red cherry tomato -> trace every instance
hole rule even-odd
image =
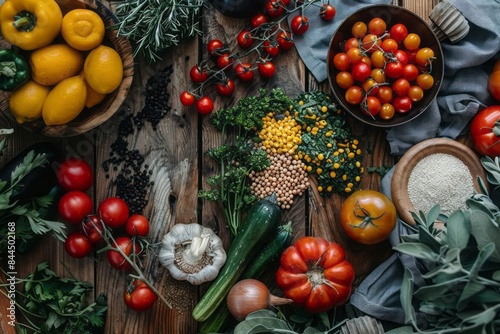
[[[265,13],[270,17],[275,18],[280,16],[284,13],[284,9],[283,4],[279,1],[273,0],[269,0],[266,4],[264,8]]]
[[[367,64],[363,62],[361,62],[354,65],[351,72],[353,77],[355,81],[362,82],[363,82],[370,76],[371,72],[371,67]]]
[[[336,10],[335,7],[329,4],[326,3],[322,5],[320,9],[320,17],[325,20],[329,21],[333,19],[334,18],[336,14]]]
[[[381,104],[378,98],[373,96],[367,96],[366,101],[366,103],[362,103],[361,105],[361,109],[366,113],[370,115],[375,116],[380,112],[381,108]]]
[[[391,37],[399,43],[404,41],[408,34],[408,30],[406,26],[401,23],[399,23],[392,26],[389,31]]]
[[[235,73],[240,80],[243,81],[251,81],[253,78],[253,72],[251,69],[251,65],[247,63],[238,63],[235,67],[234,69]]]
[[[269,61],[265,61],[263,62],[259,62],[258,65],[258,70],[260,75],[264,78],[270,78],[274,76],[276,70],[274,64]]]
[[[58,211],[59,215],[63,220],[73,224],[81,223],[84,218],[91,213],[92,209],[92,201],[90,197],[85,193],[81,191],[71,191],[64,194],[60,199],[58,203]]]
[[[91,168],[89,164],[85,161],[81,159],[77,158],[70,158],[65,160],[57,166],[56,172],[59,184],[64,190],[69,191],[76,190],[81,191],[85,191],[89,189],[93,184],[94,176]]]
[[[207,49],[208,53],[212,56],[219,56],[225,48],[225,46],[223,42],[221,40],[217,39],[211,39],[207,44]]]
[[[403,74],[403,65],[400,61],[396,61],[394,62],[390,62],[386,63],[385,72],[388,78],[396,79],[402,76]]]
[[[215,87],[219,95],[224,96],[230,96],[234,93],[235,87],[234,81],[230,78],[227,78],[225,83],[216,83]]]
[[[89,255],[92,250],[92,245],[85,235],[76,231],[69,234],[65,240],[64,247],[66,251],[71,257],[78,258],[83,258]]]
[[[276,57],[279,53],[279,44],[278,46],[276,41],[275,43],[277,44],[272,44],[269,40],[267,40],[263,43],[263,47],[264,51],[272,57]]]
[[[116,238],[115,243],[112,244],[115,249],[119,249],[129,258],[138,255],[141,251],[140,245],[136,243],[133,243],[131,238],[125,236]],[[107,258],[112,267],[118,270],[128,270],[132,269],[132,266],[119,251],[110,248],[107,252]]]
[[[129,217],[129,210],[128,206],[125,201],[120,198],[116,197],[109,197],[104,200],[99,204],[98,209],[98,213],[101,219],[105,225],[111,228],[116,228],[124,225]]]
[[[196,108],[199,114],[205,115],[208,114],[212,112],[214,108],[213,100],[210,97],[206,96],[202,96],[196,103]]]
[[[148,219],[144,216],[140,214],[136,214],[131,216],[130,216],[125,225],[125,229],[127,234],[132,237],[136,236],[137,235],[145,237],[148,233],[150,228],[150,224]]]
[[[152,289],[143,282],[139,280],[135,280],[124,290],[124,302],[128,308],[137,312],[141,312],[150,309],[154,305],[157,300],[157,296]]]
[[[190,76],[191,80],[195,83],[201,83],[207,80],[208,78],[208,74],[206,70],[206,68],[201,68],[200,66],[196,65],[190,69]]]
[[[185,91],[181,93],[180,98],[181,103],[185,106],[190,106],[194,104],[196,99],[195,100],[195,96],[187,91]]]
[[[393,82],[392,87],[393,90],[396,96],[406,96],[409,90],[410,86],[410,84],[408,80],[404,78],[400,78]]]
[[[406,51],[399,49],[394,52],[394,54],[395,58],[404,65],[408,64],[410,61],[408,53]]]
[[[103,233],[104,229],[101,219],[96,215],[89,215],[82,221],[82,225],[83,235],[84,233],[92,244],[97,244],[103,241]]]
[[[396,112],[403,114],[406,113],[410,111],[412,107],[412,103],[411,99],[407,96],[398,96],[393,99],[392,103]]]
[[[244,49],[246,49],[250,47],[253,43],[254,40],[252,34],[249,30],[245,29],[238,34],[237,38],[237,42],[240,47]]]
[[[284,51],[290,50],[293,46],[294,44],[293,39],[290,32],[286,31],[282,31],[277,35],[276,40],[280,49]]]
[[[293,33],[298,35],[302,35],[303,34],[308,30],[309,26],[309,22],[307,17],[299,14],[292,18],[290,25]]]
[[[229,53],[225,53],[218,57],[217,61],[217,65],[220,69],[229,70],[231,67],[234,61],[234,60],[230,55]]]
[[[371,19],[368,24],[368,31],[372,34],[377,35],[375,36],[380,36],[385,32],[387,27],[386,22],[382,19],[378,17],[374,17],[376,18]]]
[[[418,69],[415,65],[411,64],[406,64],[408,65],[404,65],[403,70],[403,76],[406,80],[411,81],[415,81],[419,74],[419,70]]]
[[[250,23],[250,24],[252,28],[256,28],[263,24],[268,22],[268,19],[266,15],[262,13],[257,13],[251,18]]]

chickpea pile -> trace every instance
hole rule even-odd
[[[294,159],[292,155],[287,152],[281,154],[268,152],[271,163],[270,167],[260,172],[250,172],[249,177],[252,182],[250,187],[253,194],[262,199],[269,196],[275,192],[278,203],[282,209],[289,209],[293,203],[294,197],[299,196],[309,187],[308,173],[304,169],[304,163],[300,160]]]

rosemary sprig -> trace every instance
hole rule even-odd
[[[198,21],[203,3],[203,0],[125,0],[116,2],[116,9],[115,13],[118,19],[118,23],[113,28],[117,29],[117,35],[129,39],[135,46],[133,56],[141,55],[145,57],[148,62],[154,62],[162,59],[161,54],[170,47],[179,45],[181,40],[199,34]]]

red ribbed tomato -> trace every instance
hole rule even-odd
[[[500,105],[488,107],[482,110],[475,115],[470,126],[470,135],[475,149],[482,155],[495,157],[500,155]]]
[[[309,313],[318,313],[327,311],[348,301],[355,274],[352,265],[346,260],[344,251],[340,245],[330,242],[323,238],[307,236],[299,239],[282,253],[280,260],[280,266],[276,275],[276,279],[278,286],[283,292],[286,297],[292,299],[295,305],[304,307]]]

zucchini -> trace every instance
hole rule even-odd
[[[29,146],[3,166],[0,170],[0,180],[7,181],[6,188],[10,187],[11,176],[15,169],[22,164],[26,156],[29,152],[34,151],[35,155],[44,154],[48,163],[43,166],[35,168],[23,178],[16,190],[10,198],[10,203],[17,201],[19,205],[28,203],[32,198],[42,196],[48,193],[53,186],[57,184],[57,179],[54,168],[51,165],[59,159],[59,151],[55,144],[47,142],[41,142]]]
[[[265,243],[277,228],[280,221],[282,212],[277,203],[276,197],[274,194],[269,197],[261,200],[252,205],[248,211],[240,231],[233,240],[227,252],[227,260],[216,279],[212,283],[195,307],[192,313],[193,318],[200,322],[207,320],[208,318],[224,300],[232,286],[237,282],[245,269],[249,264],[251,258]]]
[[[251,278],[259,279],[265,271],[274,261],[278,260],[284,250],[290,245],[293,238],[292,222],[288,222],[287,224],[279,226],[276,234],[260,251],[256,258],[254,258],[243,274],[240,279]],[[226,303],[221,303],[215,312],[205,321],[200,326],[200,333],[218,333],[223,330],[230,319],[231,316]]]

